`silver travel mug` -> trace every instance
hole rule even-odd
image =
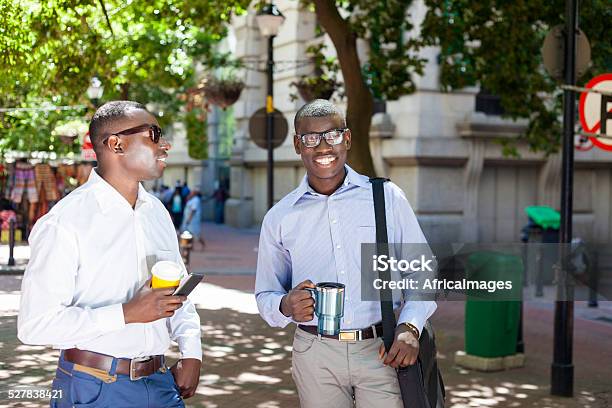
[[[344,312],[345,285],[340,283],[332,282],[322,282],[317,284],[315,288],[306,288],[311,294],[315,301],[315,313],[318,319],[318,333],[322,335],[338,335],[340,331],[340,325]]]

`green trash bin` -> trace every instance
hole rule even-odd
[[[468,292],[465,309],[465,350],[467,354],[482,357],[501,357],[516,354],[517,339],[520,315],[520,300],[476,300],[483,298],[474,292]],[[522,278],[523,266],[521,258],[517,256],[494,252],[478,252],[470,255],[467,260],[466,269],[466,274],[469,280],[491,280],[512,281],[512,291],[504,292],[503,298],[520,299],[520,294],[522,290]],[[485,299],[493,299],[496,295],[485,296]]]

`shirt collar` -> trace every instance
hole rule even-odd
[[[101,209],[101,213],[106,213],[116,206],[129,206],[128,201],[112,186],[97,173],[96,168],[94,168],[90,173],[87,183],[92,185],[95,196]],[[137,200],[135,205],[135,209],[138,209],[144,205],[151,205],[151,198],[144,187],[139,183]]]
[[[356,172],[349,166],[345,164],[345,168],[347,173],[343,183],[338,189],[349,187],[351,185],[367,188],[368,184],[368,178]],[[303,178],[299,186],[294,191],[294,195],[289,203],[294,206],[299,200],[302,197],[306,194],[317,194],[308,183],[307,173]]]

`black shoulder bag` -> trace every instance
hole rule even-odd
[[[397,374],[403,402],[405,408],[443,408],[445,395],[443,381],[437,365],[435,339],[433,328],[428,320],[420,336],[419,343],[419,354],[416,364],[398,369]],[[371,178],[375,214],[376,230],[377,255],[389,255],[385,207],[384,183],[390,179],[382,178]],[[395,335],[396,321],[393,309],[392,291],[386,287],[380,291],[383,337],[386,350],[388,352],[393,342]],[[379,278],[384,281],[390,281],[390,271],[379,271]]]

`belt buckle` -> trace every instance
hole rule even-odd
[[[361,338],[361,330],[340,330],[339,336],[338,339],[340,341],[345,341],[350,342],[363,340]]]
[[[146,357],[137,357],[130,360],[130,370],[129,368],[130,374],[130,380],[132,381],[136,381],[146,376],[137,376],[135,370],[136,372],[136,368],[133,364],[138,363],[150,360],[153,357],[149,356],[144,356]]]

